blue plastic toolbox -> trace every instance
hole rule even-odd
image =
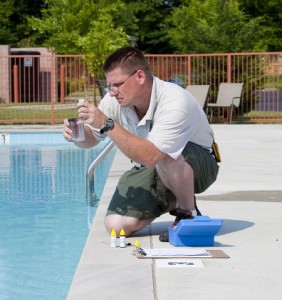
[[[218,219],[212,219],[208,216],[198,216],[193,219],[188,219],[180,220],[176,227],[169,227],[169,242],[174,246],[214,246],[214,237],[218,232],[222,226],[224,220]]]

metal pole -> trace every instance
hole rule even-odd
[[[18,73],[18,65],[14,65],[13,68],[13,80],[14,96],[14,103],[18,103],[19,97],[19,90]]]
[[[92,162],[87,171],[86,178],[86,201],[88,206],[94,206],[95,199],[96,199],[94,183],[94,172],[96,167],[100,162],[110,151],[114,146],[114,144],[111,140],[110,142],[103,150],[93,162]]]

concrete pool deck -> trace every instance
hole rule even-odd
[[[212,125],[222,157],[218,179],[206,192],[197,196],[199,208],[204,215],[224,220],[223,227],[215,238],[215,247],[198,247],[200,248],[222,250],[231,258],[215,258],[193,259],[202,264],[197,267],[185,266],[179,267],[162,265],[159,259],[138,259],[133,254],[133,246],[123,248],[110,248],[110,238],[104,228],[103,221],[107,206],[120,175],[131,166],[129,159],[123,156],[121,152],[117,151],[94,221],[67,297],[68,300],[109,299],[116,297],[126,299],[166,300],[170,299],[217,300],[258,300],[263,299],[280,300],[282,292],[282,174],[282,125],[218,125]],[[167,214],[154,221],[151,225],[139,232],[133,237],[127,238],[127,242],[134,243],[137,239],[143,248],[174,248],[170,244],[159,242],[158,235],[170,225],[174,218]],[[60,131],[62,126],[49,127],[39,126],[20,126],[23,131],[33,130]],[[0,126],[0,132],[11,132],[10,126]],[[15,131],[19,131],[19,126],[15,126]],[[177,258],[169,261],[178,262]]]
[[[156,300],[179,299],[220,300],[281,299],[282,289],[282,181],[282,125],[212,125],[222,156],[223,161],[220,166],[220,172],[217,182],[204,193],[197,197],[201,212],[213,218],[220,218],[224,220],[223,227],[215,238],[215,247],[199,247],[201,248],[222,250],[231,257],[227,259],[204,258],[200,260],[202,267],[162,267],[159,259],[139,259],[132,255],[134,247],[118,248],[110,248],[110,238],[104,228],[103,221],[107,206],[120,175],[131,166],[128,160],[118,150],[84,250],[68,295],[68,300],[107,299],[118,297],[125,299],[152,299]],[[159,242],[158,234],[169,226],[174,219],[167,213],[133,237],[127,238],[127,242],[134,243],[137,239],[143,248],[172,248],[171,244]]]

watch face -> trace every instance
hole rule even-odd
[[[112,129],[114,126],[114,121],[113,120],[109,118],[110,119],[107,119],[105,123],[105,127],[108,127],[108,129]]]
[[[114,121],[110,118],[109,118],[105,121],[104,126],[100,131],[101,135],[102,134],[108,131],[109,130],[113,129],[114,127]]]

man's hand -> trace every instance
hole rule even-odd
[[[83,103],[78,103],[77,105],[78,113],[79,117],[78,124],[82,123],[91,125],[93,127],[98,129],[102,128],[107,118],[107,117],[96,105],[92,103],[85,102]]]
[[[77,107],[79,119],[78,118],[77,124],[89,124],[95,128],[102,128],[107,117],[98,109],[96,105],[86,102],[82,103],[77,103]],[[76,141],[74,142],[78,147],[87,149],[92,147],[98,144],[99,142],[94,136],[91,130],[88,126],[84,126],[85,137],[85,141],[79,141],[81,142]],[[72,140],[72,130],[70,126],[70,122],[66,118],[64,121],[63,135],[66,141],[71,142]]]
[[[69,123],[68,119],[64,119],[64,123],[63,134],[65,140],[69,142],[71,142],[72,135],[72,131],[70,127],[70,123]]]

